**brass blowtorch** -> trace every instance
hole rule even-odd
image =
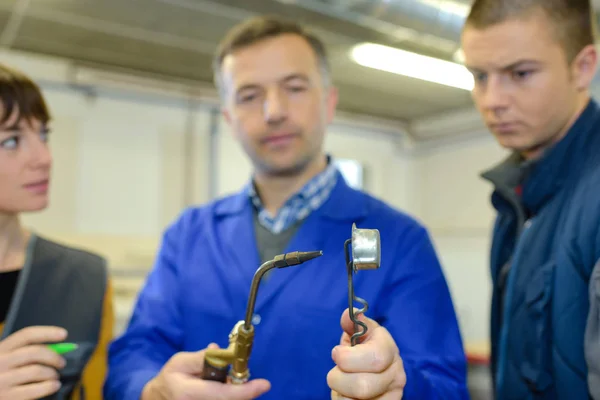
[[[358,229],[353,223],[351,239],[346,240],[344,245],[348,277],[349,297],[349,315],[351,320],[354,324],[355,332],[351,337],[351,346],[356,345],[358,339],[367,333],[367,328],[366,324],[356,318],[358,315],[366,313],[368,309],[368,305],[367,301],[354,295],[353,274],[360,270],[370,270],[380,268],[381,251],[380,234],[377,229]],[[361,303],[363,307],[354,313],[354,301]],[[358,325],[362,328],[359,332]]]
[[[313,251],[309,252],[293,252],[279,255],[261,265],[255,273],[252,282],[246,312],[245,319],[236,323],[229,335],[229,346],[224,349],[207,349],[205,355],[202,379],[223,382],[227,382],[228,378],[232,384],[241,384],[247,382],[250,376],[248,365],[254,338],[254,327],[251,322],[253,314],[260,281],[266,272],[274,268],[283,268],[298,265],[321,256],[323,251]]]

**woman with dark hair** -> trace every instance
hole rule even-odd
[[[106,366],[106,349],[112,337],[113,319],[111,288],[105,260],[100,256],[56,243],[25,228],[20,221],[20,213],[40,211],[48,206],[52,159],[48,144],[50,115],[43,96],[38,86],[24,74],[0,64],[0,398],[19,400],[44,398],[55,399],[101,399]],[[66,354],[58,348],[70,350]]]

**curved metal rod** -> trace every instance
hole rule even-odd
[[[274,268],[283,268],[298,265],[323,255],[323,251],[309,251],[305,252],[295,251],[296,252],[287,253],[275,256],[275,258],[262,264],[255,273],[253,279],[250,290],[243,328],[245,332],[249,332],[252,329],[251,322],[254,311],[259,285],[261,280],[265,273]]]
[[[265,273],[272,269],[276,267],[275,260],[270,260],[261,265],[255,273],[253,279],[249,295],[243,328],[246,332],[250,331],[251,327],[251,322],[254,311],[256,300],[257,295],[260,282]]]
[[[349,296],[349,315],[351,320],[354,324],[355,332],[351,337],[351,346],[355,346],[360,337],[364,336],[367,332],[367,327],[365,323],[357,319],[358,315],[366,313],[368,309],[368,303],[363,299],[354,295],[353,279],[354,267],[353,260],[350,259],[349,246],[351,246],[352,240],[348,239],[344,244],[348,276]],[[361,303],[364,306],[355,313],[354,310],[354,301]],[[363,329],[359,332],[358,326],[359,326]]]
[[[234,385],[246,382],[250,376],[248,363],[254,340],[254,328],[251,322],[254,311],[258,290],[260,282],[265,273],[274,268],[284,268],[300,264],[323,255],[323,251],[315,251],[301,252],[297,251],[278,255],[273,259],[262,264],[255,273],[252,282],[248,299],[245,320],[237,322],[229,336],[229,345],[227,349],[207,349],[204,360],[203,379],[222,382],[226,382],[228,375]]]

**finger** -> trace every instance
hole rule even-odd
[[[350,319],[349,309],[346,309],[343,313],[340,322],[343,332],[351,336],[355,333],[355,327],[354,322]],[[355,318],[367,325],[367,332],[365,336],[361,338],[362,341],[367,340],[369,336],[371,331],[380,326],[377,322],[367,317],[363,314],[356,315],[358,309],[354,307]],[[359,333],[363,328],[360,326],[358,326]]]
[[[67,331],[63,328],[51,326],[35,326],[22,329],[10,335],[5,339],[0,342],[0,353],[4,352],[8,352],[21,347],[31,344],[38,344],[58,342],[65,340],[67,336]]]
[[[58,369],[63,369],[66,363],[63,357],[46,347],[42,345],[30,345],[28,346],[19,348],[11,352],[0,357],[0,370],[6,370],[30,364],[40,364],[52,367]]]
[[[385,328],[378,326],[370,332],[370,336],[369,340],[357,346],[348,346],[340,345],[335,347],[332,351],[332,358],[335,363],[342,371],[350,373],[355,372],[365,372],[378,373],[387,369],[394,361],[399,356],[399,352],[394,340]]]
[[[371,400],[402,400],[404,391],[402,390],[404,389],[397,389],[388,392],[380,396],[373,399]]]
[[[216,392],[217,395],[214,400],[249,400],[257,398],[270,390],[271,386],[270,382],[264,379],[255,379],[241,385],[234,384],[226,385],[221,385],[221,391]],[[208,382],[216,384],[215,382]]]
[[[362,332],[364,328],[357,324],[356,327],[350,318],[349,309],[346,309],[342,315],[340,323],[342,327],[343,332],[340,339],[340,345],[345,346],[351,346],[351,336],[358,332]],[[358,343],[361,343],[368,339],[370,333],[375,327],[374,325],[380,326],[377,322],[366,317],[362,314],[356,314],[358,311],[358,309],[354,307],[355,318],[367,325],[367,334],[358,338]]]
[[[400,400],[402,399],[403,391],[401,390],[395,390],[386,393],[380,396],[378,396],[368,400]],[[332,390],[331,395],[331,400],[355,400],[342,395]]]
[[[353,400],[340,394],[334,391],[331,391],[331,400]]]
[[[262,379],[256,379],[240,385],[236,384],[224,384],[222,383],[197,379],[187,379],[184,384],[184,393],[188,395],[190,399],[223,400],[252,400],[262,395],[271,389],[271,385],[269,381]]]
[[[6,398],[0,395],[0,399],[13,400],[32,400],[44,398],[55,393],[59,390],[61,385],[59,381],[45,381],[21,386],[10,389],[6,394]]]
[[[40,365],[29,365],[8,371],[0,375],[0,387],[8,387],[24,385],[24,384],[37,382],[58,380],[59,376],[56,370],[52,368]]]
[[[181,352],[176,354],[169,362],[169,370],[180,373],[184,374],[195,375],[201,374],[203,369],[204,363],[204,355],[207,350],[202,350],[195,352]]]
[[[332,390],[331,393],[331,400],[344,400],[344,397],[342,396],[338,393]]]
[[[202,373],[204,366],[204,360],[206,352],[210,350],[220,349],[217,343],[210,343],[207,348],[196,352],[181,352],[175,355],[170,362],[169,369],[185,374],[194,375],[199,375]]]
[[[327,378],[328,385],[339,398],[362,399],[376,399],[388,392],[402,390],[405,382],[403,367],[398,363],[393,363],[389,368],[380,373],[350,373],[344,372],[338,368],[334,368],[328,373]]]
[[[340,340],[340,345],[345,346],[351,346],[351,335],[345,332],[342,332]]]

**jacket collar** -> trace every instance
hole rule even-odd
[[[518,185],[522,184],[522,195],[521,200],[525,208],[530,212],[535,213],[560,190],[565,183],[571,179],[572,175],[579,172],[588,137],[592,134],[592,128],[597,126],[600,115],[599,107],[594,100],[590,100],[587,106],[562,140],[546,151],[540,159],[532,162],[523,160],[516,154],[511,155],[497,166],[483,173],[482,177],[490,181],[494,184],[496,191],[505,197],[510,196],[509,192],[513,192]]]
[[[328,199],[324,202],[322,206],[313,212],[319,214],[324,217],[336,220],[354,220],[363,217],[367,214],[367,203],[365,194],[350,187],[339,171],[336,171],[337,177],[337,182]],[[248,193],[248,188],[246,187],[233,195],[219,200],[215,206],[215,212],[217,216],[226,217],[252,211],[253,206]]]

